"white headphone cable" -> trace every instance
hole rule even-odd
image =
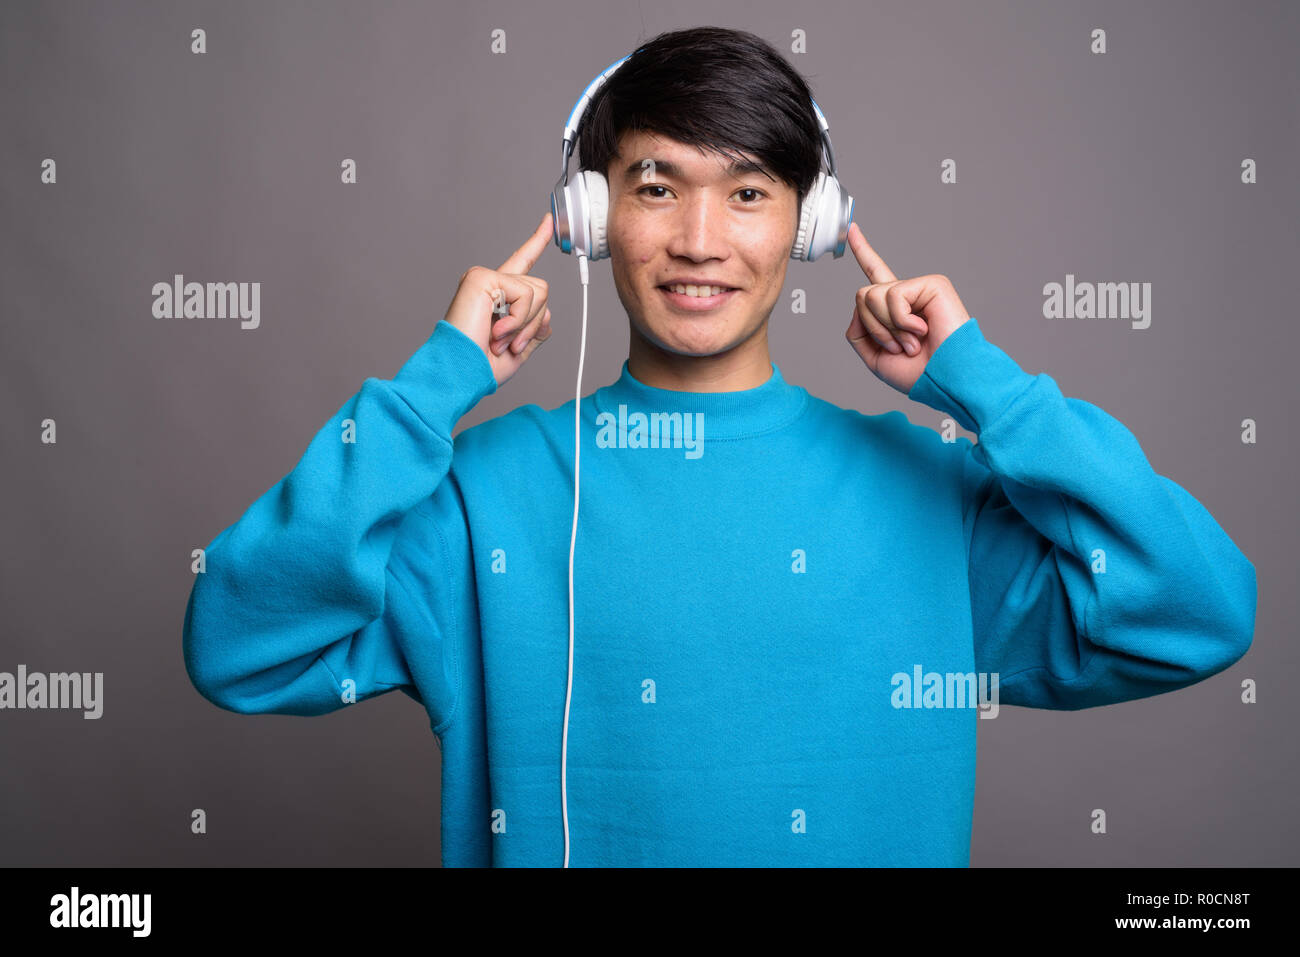
[[[574,626],[573,568],[579,500],[579,462],[582,370],[584,364],[587,329],[588,294],[588,261],[586,256],[579,253],[579,271],[583,294],[583,315],[579,361],[575,397],[574,502],[573,521],[569,554],[568,580],[569,617],[568,671],[562,741],[561,792],[564,830],[564,858],[563,867],[569,867],[569,829],[567,809],[567,740],[573,672]]]

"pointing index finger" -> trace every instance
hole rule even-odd
[[[895,282],[897,278],[881,258],[869,244],[855,221],[851,223],[848,232],[848,242],[859,264],[872,283]]]
[[[499,267],[498,272],[517,274],[527,274],[533,267],[553,236],[549,209],[542,221],[532,235]]]

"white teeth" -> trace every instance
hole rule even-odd
[[[719,294],[723,291],[725,287],[717,286],[703,286],[676,284],[669,287],[673,292],[694,297],[706,297]]]

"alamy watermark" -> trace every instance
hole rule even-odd
[[[894,708],[951,708],[978,707],[981,712],[979,718],[995,718],[999,710],[999,673],[954,673],[924,672],[921,664],[914,664],[911,673],[897,672],[891,677],[891,702]]]
[[[155,318],[165,319],[182,318],[212,319],[239,318],[241,329],[256,329],[260,324],[260,282],[185,282],[182,274],[175,274],[172,282],[156,282],[151,289],[154,297],[152,313]]]
[[[102,693],[103,673],[52,673],[28,672],[25,665],[19,664],[16,673],[0,672],[0,709],[83,709],[85,719],[101,718],[103,705]]]
[[[75,884],[68,894],[56,894],[51,899],[50,926],[56,928],[130,928],[134,937],[148,937],[151,931],[151,893],[115,894],[82,894]]]
[[[1043,288],[1043,317],[1050,319],[1094,319],[1130,321],[1133,329],[1147,329],[1151,322],[1151,282],[1075,282],[1074,274],[1067,274],[1065,285],[1055,282],[1047,283]]]
[[[655,449],[666,448],[685,449],[686,459],[698,459],[703,453],[704,414],[700,412],[692,413],[670,412],[628,412],[626,404],[619,404],[617,418],[612,412],[600,412],[595,419],[598,427],[596,441],[598,448],[651,448]]]

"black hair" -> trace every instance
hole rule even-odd
[[[659,34],[636,50],[593,96],[578,133],[579,169],[609,174],[608,166],[618,150],[619,137],[626,131],[648,131],[737,160],[742,152],[755,157],[776,177],[795,188],[800,205],[812,186],[821,167],[822,151],[820,129],[808,84],[770,43],[750,32],[709,26]]]

